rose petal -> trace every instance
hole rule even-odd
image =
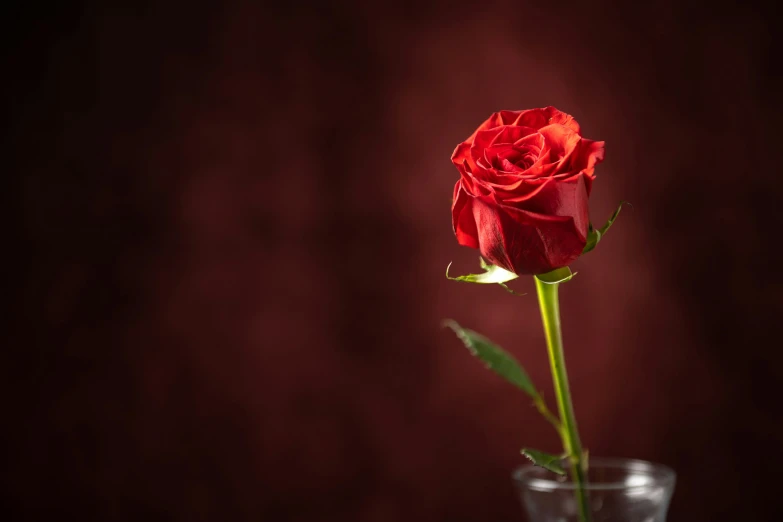
[[[569,128],[581,136],[581,131],[579,123],[569,114],[563,112],[553,107],[550,106],[545,109],[549,115],[549,124],[559,124]]]
[[[452,160],[455,164],[464,159],[473,143],[478,132],[496,127],[502,124],[498,113],[493,113],[490,117],[481,124],[467,139],[457,146],[452,156]]]
[[[544,138],[539,132],[534,132],[519,139],[513,143],[513,147],[517,150],[521,151],[526,150],[535,150],[540,152],[546,142]]]
[[[461,175],[462,186],[467,193],[473,195],[484,195],[489,194],[493,191],[490,188],[483,186],[483,182],[478,178],[474,176],[471,168],[468,162],[466,161],[456,166]]]
[[[596,141],[585,139],[581,139],[578,152],[580,164],[579,165],[586,169],[591,169],[604,160],[605,152],[605,141]]]
[[[551,124],[559,124],[569,128],[578,134],[580,133],[580,127],[578,123],[572,116],[557,109],[551,106],[543,108],[520,111],[514,123],[516,125],[522,125],[539,129]]]
[[[467,160],[472,161],[469,154],[472,141],[466,141],[459,144],[455,149],[451,157],[452,163],[456,166]]]
[[[534,163],[538,152],[525,150],[521,151],[516,149],[513,145],[506,144],[490,148],[485,150],[485,156],[491,163],[491,167],[501,172],[512,173],[519,173],[526,169],[528,165]]]
[[[503,126],[498,128],[500,130],[494,135],[488,147],[493,147],[498,145],[505,144],[511,145],[532,135],[534,140],[537,135],[537,129],[520,126]],[[498,129],[492,129],[491,131],[482,131],[488,135],[489,135]]]
[[[539,189],[528,193],[502,199],[503,203],[521,210],[549,216],[571,217],[574,221],[574,229],[581,239],[586,241],[589,223],[589,215],[588,194],[584,175],[579,175],[567,180],[561,181],[550,178],[547,183],[542,184]]]
[[[528,178],[513,174],[506,174],[493,172],[491,176],[485,180],[486,185],[492,188],[494,192],[505,193],[526,193],[536,189],[542,184],[548,181],[549,177],[533,178]]]
[[[484,257],[491,263],[518,274],[541,274],[569,264],[579,256],[586,242],[575,233],[573,219],[569,217],[549,216],[501,205],[487,198],[474,198],[472,208],[478,235],[479,249]]]
[[[494,140],[498,134],[500,134],[504,126],[492,129],[479,131],[476,135],[471,146],[471,156],[475,159],[477,154],[482,155],[484,150],[492,146]]]
[[[498,200],[502,203],[521,208],[521,206],[515,204],[525,201],[534,197],[548,185],[554,182],[553,178],[543,178],[537,182],[521,179],[518,183],[503,187],[496,187],[495,193]]]
[[[472,248],[479,248],[478,233],[475,221],[473,215],[472,204],[474,197],[469,195],[464,189],[462,185],[462,178],[455,185],[452,208],[452,216],[453,228],[459,244]]]
[[[540,129],[539,133],[544,137],[545,143],[541,156],[544,157],[548,152],[551,163],[561,159],[576,148],[582,137],[571,128],[558,124],[553,124]]]

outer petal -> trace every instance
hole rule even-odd
[[[580,127],[578,123],[572,116],[553,107],[549,106],[544,108],[520,111],[517,118],[514,123],[516,125],[522,125],[540,129],[548,125],[555,124],[559,124],[567,127],[578,134],[580,133]]]
[[[511,121],[511,119],[507,117],[507,113],[514,111],[499,111],[494,113],[478,127],[477,132],[490,129],[509,124]]]
[[[544,178],[530,179],[518,178],[516,182],[504,185],[498,184],[491,185],[498,201],[504,204],[521,202],[533,197],[547,185],[555,181],[551,178]],[[511,205],[513,206],[520,207],[520,205]]]
[[[481,159],[485,159],[485,152],[493,143],[496,137],[504,131],[507,127],[499,127],[491,129],[478,131],[476,134],[470,149],[470,156],[477,164]]]
[[[582,139],[578,151],[579,165],[586,169],[592,169],[599,163],[603,161],[605,154],[605,142],[601,141],[595,141],[586,139]]]
[[[455,149],[451,157],[451,160],[454,165],[457,166],[468,160],[473,161],[470,157],[469,151],[472,144],[472,138],[470,141],[466,141],[459,144]]]
[[[473,213],[478,232],[479,249],[484,257],[494,264],[518,274],[541,274],[569,264],[580,255],[587,241],[575,230],[574,221],[571,217],[548,216],[498,204],[488,198],[476,198],[473,202]]]
[[[578,147],[581,140],[581,136],[570,128],[559,124],[553,124],[540,129],[539,132],[545,139],[545,145],[541,155],[541,159],[550,163],[555,162],[567,156],[574,151]]]
[[[574,232],[582,241],[586,241],[589,224],[589,207],[588,192],[586,184],[586,176],[578,175],[563,181],[552,179],[542,185],[541,189],[528,195],[520,196],[504,199],[504,204],[525,211],[548,216],[569,217],[573,219]]]
[[[463,142],[457,146],[452,156],[452,162],[456,165],[467,159],[470,160],[470,156],[468,153],[474,142],[478,132],[492,129],[504,125],[502,113],[512,112],[510,111],[501,111],[494,113],[486,120]]]
[[[550,106],[545,109],[549,116],[549,124],[559,124],[567,127],[581,135],[581,131],[579,123],[569,114],[563,112],[551,106]]]
[[[582,139],[577,148],[572,155],[569,168],[571,172],[558,174],[556,178],[570,179],[572,176],[581,174],[584,179],[588,196],[591,192],[592,186],[592,182],[595,178],[594,171],[597,164],[603,161],[605,152],[605,143],[584,139]]]
[[[523,126],[502,126],[497,129],[498,132],[494,133],[492,139],[488,145],[490,147],[505,144],[512,145],[525,138],[530,136],[537,137],[537,129]],[[482,131],[482,135],[487,131]],[[478,144],[478,139],[476,143]]]
[[[463,187],[461,178],[455,185],[452,208],[452,218],[453,228],[459,244],[472,248],[479,248],[478,233],[473,213],[473,203],[474,197],[468,194]]]

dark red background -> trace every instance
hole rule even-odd
[[[555,435],[516,391],[482,368],[439,323],[446,316],[483,332],[516,354],[542,389],[551,390],[532,280],[515,284],[526,296],[445,280],[444,268],[453,259],[455,272],[475,271],[478,253],[455,244],[448,207],[457,173],[448,160],[453,148],[493,111],[553,105],[576,116],[588,138],[607,140],[607,156],[593,189],[592,218],[601,223],[621,198],[633,202],[595,252],[576,263],[579,275],[561,289],[566,347],[583,439],[593,455],[636,457],[667,463],[680,473],[669,520],[673,522],[779,520],[783,419],[781,415],[781,231],[780,92],[778,18],[766,6],[666,1],[621,4],[488,2],[279,3],[227,2],[208,8],[192,5],[112,7],[100,4],[4,9],[2,85],[8,123],[2,149],[8,204],[6,298],[9,304],[3,401],[6,505],[14,519],[245,521],[510,521],[523,519],[509,479],[523,445],[556,451]]]

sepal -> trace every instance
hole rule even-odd
[[[595,229],[591,224],[589,225],[587,242],[582,252],[583,255],[593,250],[612,225],[618,216],[624,204],[631,205],[623,200],[603,227],[599,229]]]
[[[557,284],[566,282],[572,279],[577,273],[571,271],[569,267],[562,267],[546,273],[534,276],[543,283],[548,284]]]
[[[515,295],[525,295],[515,292],[504,283],[518,278],[520,276],[498,266],[489,264],[481,257],[479,257],[480,265],[484,272],[480,274],[470,274],[453,277],[449,275],[449,270],[452,263],[447,266],[446,275],[447,279],[465,282],[483,284],[498,284],[507,291]]]

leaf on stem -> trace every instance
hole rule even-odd
[[[560,475],[565,475],[566,472],[562,465],[563,457],[550,454],[533,449],[525,448],[520,451],[524,456],[531,460],[534,465],[541,467]]]
[[[621,201],[618,207],[603,227],[599,229],[595,229],[591,223],[589,226],[587,242],[583,250],[582,254],[585,254],[593,250],[612,225],[618,216],[624,204],[631,204],[624,201]]]
[[[451,319],[444,321],[444,325],[452,329],[472,354],[484,362],[487,367],[535,399],[540,397],[524,369],[514,357],[486,338],[474,331],[463,328],[457,323]]]

